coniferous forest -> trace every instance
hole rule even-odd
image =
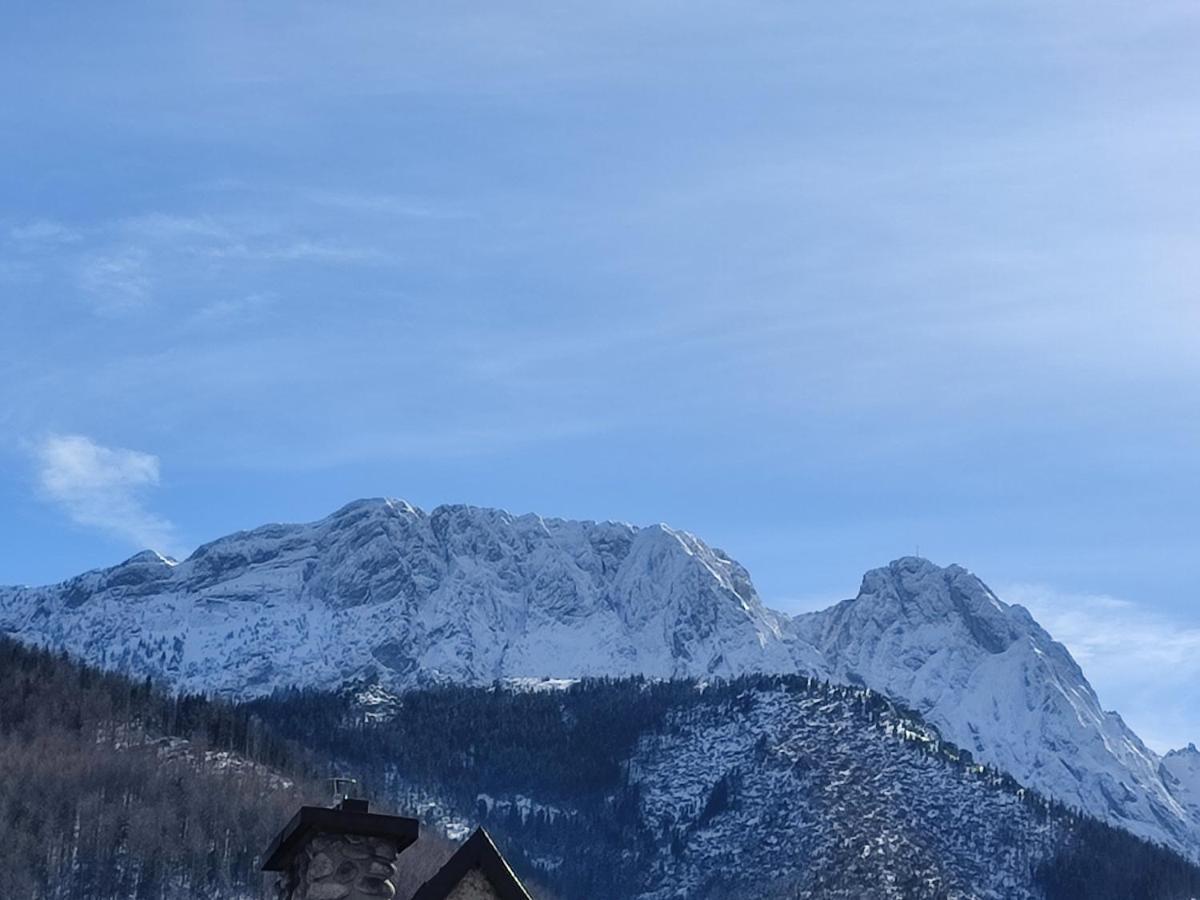
[[[447,686],[402,695],[387,712],[357,704],[348,696],[306,690],[286,691],[247,705],[258,717],[323,757],[335,757],[372,779],[375,789],[424,802],[433,792],[451,809],[475,808],[475,816],[507,839],[515,861],[529,872],[534,867],[526,849],[562,846],[562,860],[549,880],[567,897],[626,896],[637,881],[628,866],[612,866],[613,857],[650,861],[656,839],[637,812],[643,788],[630,775],[629,757],[640,735],[672,728],[715,709],[718,720],[735,721],[749,713],[755,691],[779,688],[810,696],[826,706],[841,705],[865,725],[888,722],[916,748],[957,770],[979,771],[991,791],[1020,796],[1033,821],[1045,823],[1057,834],[1050,852],[1033,866],[1030,881],[1048,900],[1185,900],[1200,895],[1200,870],[1174,854],[1027,791],[1007,775],[975,765],[970,755],[948,742],[927,739],[932,732],[915,713],[872,692],[797,676],[751,676],[706,685],[701,692],[691,681],[655,682],[640,678],[588,680],[554,692]],[[741,802],[738,771],[718,778],[696,801],[693,829]],[[797,893],[793,886],[714,884],[708,887],[710,897],[823,897],[823,893]],[[917,873],[904,874],[902,860],[892,866],[914,882],[905,897],[955,897],[954,891],[925,886]],[[493,796],[537,796],[544,806],[494,803]],[[831,886],[828,896],[854,896],[867,885]],[[671,854],[682,854],[685,832],[678,830],[667,837]]]
[[[723,723],[752,722],[767,698],[782,694],[804,701],[820,728],[879,729],[907,747],[869,765],[902,764],[927,777],[931,767],[950,783],[1011,804],[1029,834],[992,832],[970,818],[945,824],[928,840],[945,842],[939,853],[968,859],[974,846],[1030,848],[1028,879],[1049,900],[1175,900],[1200,895],[1200,872],[1175,855],[1045,801],[942,741],[913,714],[870,692],[799,678],[753,677],[699,687],[690,681],[599,680],[552,691],[441,687],[365,703],[362,689],[340,694],[290,690],[242,706],[195,696],[172,696],[153,685],[94,670],[56,654],[0,639],[0,849],[10,879],[4,897],[56,900],[84,896],[97,900],[238,900],[261,897],[260,854],[297,806],[326,800],[323,779],[335,770],[357,774],[378,806],[440,823],[486,824],[542,899],[650,895],[654,870],[685,878],[702,843],[756,807],[752,771],[730,769],[702,785],[682,785],[683,807],[650,815],[661,799],[649,796],[656,746],[670,764],[678,734]],[[851,897],[878,876],[852,845],[856,832],[821,844],[797,839],[795,851],[829,870],[805,881],[758,879],[748,858],[741,880],[707,876],[689,883],[694,897]],[[921,864],[919,845],[887,863],[905,897],[956,897],[953,878]],[[405,853],[405,891],[411,891],[452,849],[429,827],[427,839]],[[805,785],[821,786],[827,767],[820,746],[793,766]],[[870,820],[875,798],[865,792],[848,811]],[[830,757],[861,750],[829,747]],[[862,826],[830,821],[830,829]]]
[[[5,900],[185,900],[239,900],[262,897],[261,854],[284,823],[304,803],[326,804],[325,765],[244,709],[196,696],[172,696],[151,685],[79,665],[63,656],[0,638],[0,862],[8,880],[0,891]],[[415,888],[453,849],[432,834],[405,853],[407,888]]]

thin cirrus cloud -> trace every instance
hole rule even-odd
[[[113,237],[127,241],[158,256],[263,262],[359,263],[379,260],[383,256],[376,248],[322,233],[320,229],[290,224],[273,214],[190,216],[160,213],[149,213],[110,223],[106,228]]]
[[[38,483],[44,496],[64,511],[75,524],[101,531],[139,548],[170,549],[175,542],[175,530],[171,522],[150,510],[145,504],[145,493],[160,483],[159,459],[154,455],[134,450],[106,447],[83,435],[50,435],[35,447]]]
[[[151,213],[129,218],[114,219],[97,227],[90,235],[80,236],[76,231],[70,246],[59,240],[48,268],[60,267],[74,257],[77,268],[76,288],[95,313],[108,316],[138,312],[165,296],[177,294],[179,286],[217,279],[236,282],[246,267],[301,264],[338,266],[383,263],[389,258],[377,248],[338,236],[286,225],[272,217],[196,216]],[[21,233],[40,234],[45,228],[31,226]]]
[[[1196,740],[1193,711],[1200,698],[1200,626],[1186,623],[1128,600],[1105,595],[1063,591],[1041,584],[1018,583],[1004,586],[1000,595],[1027,608],[1053,637],[1066,645],[1092,682],[1106,708],[1116,708],[1155,750],[1164,751]]]
[[[23,250],[30,250],[41,246],[69,244],[80,240],[81,236],[77,231],[59,222],[49,219],[38,219],[11,226],[8,231],[8,241]]]
[[[122,248],[115,251],[88,256],[83,262],[79,279],[80,287],[93,304],[95,311],[102,313],[119,313],[143,306],[150,300],[153,283],[147,269],[147,253],[142,248]]]
[[[192,324],[218,324],[245,321],[259,316],[276,304],[277,298],[275,294],[253,292],[241,297],[217,299],[199,308],[191,318]]]

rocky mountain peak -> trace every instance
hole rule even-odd
[[[822,612],[791,618],[765,609],[744,566],[689,532],[668,527],[557,519],[461,505],[440,506],[428,513],[402,500],[372,499],[352,502],[316,523],[268,525],[209,542],[179,564],[145,552],[117,566],[42,588],[0,589],[0,629],[37,643],[65,649],[90,662],[164,680],[182,689],[246,697],[293,685],[329,688],[372,679],[391,692],[431,682],[491,683],[495,679],[631,675],[709,678],[755,672],[797,672],[875,689],[922,713],[948,739],[1034,788],[1151,838],[1194,850],[1200,828],[1200,767],[1194,747],[1159,761],[1115,714],[1106,714],[1073,658],[1020,607],[1006,605],[967,569],[907,556],[865,574],[858,595]]]
[[[865,573],[858,596],[812,617],[806,629],[818,644],[845,649],[858,645],[876,648],[879,642],[892,643],[911,640],[915,633],[922,633],[948,651],[967,652],[974,647],[991,654],[1000,654],[1023,635],[1026,618],[1001,602],[982,581],[961,566],[953,565],[943,568],[924,558],[904,557]],[[814,625],[825,630],[819,635],[813,632]]]
[[[1116,714],[1106,714],[1076,662],[1022,608],[1005,605],[979,578],[960,566],[939,567],[927,560],[907,557],[867,573],[857,598],[795,620],[797,631],[819,651],[837,680],[863,684],[900,700],[932,721],[949,739],[1029,785],[1153,839],[1185,846],[1197,829],[1158,773],[1158,760]]]
[[[182,562],[170,566],[155,554],[140,554],[122,565],[45,588],[0,589],[0,627],[137,674],[164,678],[182,688],[249,696],[291,683],[335,687],[349,678],[376,676],[394,688],[446,679],[479,683],[507,677],[643,674],[661,677],[731,675],[748,671],[793,671],[812,662],[785,630],[785,619],[763,607],[744,568],[692,535],[660,525],[644,528],[618,523],[562,520],[463,505],[443,505],[427,513],[402,500],[369,499],[352,502],[316,523],[267,525],[208,542]]]
[[[129,558],[119,565],[122,567],[127,567],[143,565],[147,565],[160,567],[165,566],[173,566],[177,561],[156,551],[147,549],[140,552]]]

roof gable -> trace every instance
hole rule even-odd
[[[479,827],[436,874],[422,885],[413,896],[412,900],[445,900],[473,869],[482,873],[500,900],[533,900],[506,862],[486,831]]]

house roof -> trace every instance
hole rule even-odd
[[[479,827],[436,874],[422,885],[413,896],[412,900],[444,900],[472,869],[480,869],[501,900],[533,900],[496,847],[487,831]]]

